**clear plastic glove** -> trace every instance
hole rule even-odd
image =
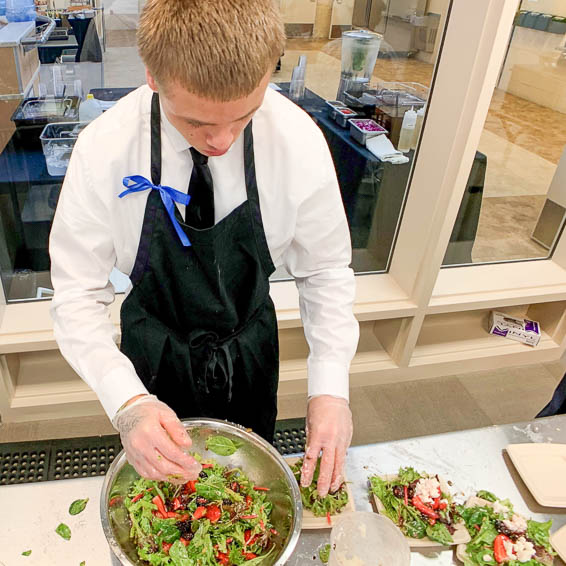
[[[343,471],[346,453],[351,441],[353,430],[352,415],[347,400],[327,395],[310,398],[307,409],[306,430],[307,436],[305,454],[301,475],[301,486],[307,487],[311,484],[319,455],[322,450],[322,456],[317,486],[317,491],[322,498],[330,491],[335,492],[343,482]]]
[[[152,395],[146,395],[134,401],[119,411],[112,422],[119,434],[129,462],[142,477],[149,479],[183,483],[197,478],[201,470],[201,466],[196,460],[186,453],[192,444],[190,437],[172,409]]]

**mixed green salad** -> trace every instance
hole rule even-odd
[[[453,501],[446,484],[440,481],[438,477],[415,471],[412,467],[400,468],[395,479],[386,480],[374,475],[369,478],[371,491],[381,502],[383,506],[383,513],[395,523],[406,536],[417,539],[427,538],[444,545],[448,545],[454,542],[452,535],[455,531],[456,524],[461,521],[457,508]]]
[[[317,482],[319,477],[321,460],[319,457],[313,476],[313,481],[309,487],[301,487],[300,482],[303,459],[298,460],[290,467],[299,485],[303,507],[318,517],[326,517],[329,524],[331,524],[331,516],[341,512],[348,503],[349,499],[345,482],[333,493],[329,493],[324,497],[319,497],[317,489]]]
[[[131,524],[130,536],[135,541],[139,557],[152,566],[192,566],[243,565],[252,566],[262,563],[274,550],[277,533],[270,521],[272,506],[267,497],[268,488],[254,485],[240,469],[224,467],[212,461],[201,461],[203,468],[198,479],[182,485],[148,480],[140,478],[132,484],[124,501]],[[114,505],[117,498],[112,498],[109,504]]]
[[[549,539],[549,532],[553,521],[541,523],[524,517],[515,512],[510,500],[501,500],[488,491],[479,491],[475,497],[471,497],[460,511],[472,539],[466,546],[464,553],[459,552],[461,558],[466,566],[491,566],[504,563],[508,566],[551,566],[555,558]]]

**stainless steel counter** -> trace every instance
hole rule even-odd
[[[367,491],[367,479],[370,474],[395,472],[401,465],[411,465],[420,470],[439,473],[452,480],[456,489],[468,494],[479,489],[488,489],[500,497],[509,498],[519,513],[541,520],[554,519],[552,532],[566,524],[566,509],[544,508],[536,503],[517,474],[504,449],[509,443],[538,442],[566,443],[566,415],[526,423],[492,427],[350,448],[347,462],[347,474],[358,510],[372,510]],[[8,486],[0,488],[0,565],[13,566],[24,564],[31,566],[39,565],[76,566],[84,559],[89,566],[109,566],[114,564],[103,534],[98,513],[99,500],[103,477]],[[329,530],[303,531],[297,549],[287,566],[303,566],[307,564],[319,564],[318,548],[329,541]],[[413,552],[411,564],[415,566],[445,565],[458,564],[450,548],[437,551]],[[76,498],[91,498],[83,514],[72,517],[67,512],[69,504]],[[72,529],[71,541],[64,541],[53,531],[61,521]],[[22,557],[21,552],[32,549],[31,557]],[[554,564],[564,566],[563,562],[557,558]]]

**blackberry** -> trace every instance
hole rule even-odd
[[[394,486],[393,488],[393,492],[394,496],[400,499],[404,499],[404,490],[402,486]]]
[[[203,479],[207,479],[208,478],[208,474],[203,470],[201,470],[201,472],[199,474],[199,478]]]
[[[182,537],[186,540],[190,540],[192,539],[194,535],[192,531],[191,530],[191,522],[189,521],[183,521],[185,522],[180,522],[176,523],[176,525]]]

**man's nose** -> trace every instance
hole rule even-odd
[[[231,128],[221,128],[223,129],[214,130],[209,132],[206,140],[208,145],[212,147],[216,151],[227,151],[230,147],[234,140],[234,136]]]

